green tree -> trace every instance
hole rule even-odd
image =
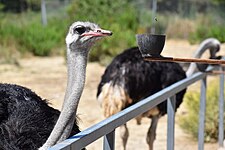
[[[8,11],[16,13],[20,13],[25,11],[29,9],[32,10],[40,10],[40,1],[38,0],[0,0],[0,4],[4,5],[3,11]]]

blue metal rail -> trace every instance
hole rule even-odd
[[[199,121],[198,150],[204,150],[204,125],[205,119],[206,97],[206,87],[207,89],[206,81],[207,73],[198,72],[193,75],[178,82],[152,95],[114,115],[92,126],[64,141],[50,148],[50,150],[77,150],[81,149],[85,147],[91,143],[104,136],[104,140],[103,147],[104,150],[115,150],[115,129],[141,114],[154,107],[167,99],[168,109],[167,107],[168,113],[168,119],[167,128],[169,129],[167,132],[167,140],[167,150],[174,150],[174,131],[175,109],[175,94],[181,91],[197,81],[201,80],[201,89],[200,104]],[[224,88],[224,76],[223,73],[220,77],[220,84],[219,115],[219,147],[223,147],[223,143],[224,133],[223,120],[224,94],[223,96]]]

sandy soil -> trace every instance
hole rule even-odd
[[[31,57],[33,58],[19,60],[20,68],[12,65],[0,65],[0,82],[13,83],[19,84],[30,88],[43,98],[47,99],[51,102],[53,107],[60,109],[64,95],[64,91],[66,86],[66,69],[65,62],[64,58],[60,57],[43,58],[35,57]],[[86,85],[79,105],[78,111],[78,115],[80,119],[79,124],[82,130],[95,124],[104,119],[100,108],[96,100],[96,89],[99,82],[102,74],[105,68],[96,63],[89,63],[87,69]],[[141,126],[136,125],[136,121],[132,120],[128,122],[128,126],[130,133],[130,137],[128,141],[128,145],[127,150],[146,149],[148,148],[145,139],[146,134],[150,123],[150,119],[144,119]],[[167,56],[169,55],[182,57],[183,56],[187,57],[191,57],[193,53],[197,48],[197,45],[190,45],[185,41],[168,41],[165,47],[163,54]],[[178,125],[176,119],[175,140],[175,150],[192,150],[198,148],[197,143],[192,137],[182,131],[182,130]],[[157,136],[154,147],[155,147],[155,150],[166,150],[166,143],[167,117],[165,116],[160,119],[157,130]],[[90,150],[96,150],[101,149],[102,145],[102,139],[95,142],[86,148]],[[116,149],[121,149],[121,143],[117,129],[116,132]],[[212,144],[205,144],[205,149],[208,150],[217,149],[217,143]],[[185,110],[182,105],[178,111],[177,115],[182,115]],[[224,47],[222,47],[222,48],[224,52]],[[188,88],[191,90],[192,87]]]

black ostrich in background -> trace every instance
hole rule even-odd
[[[108,117],[122,110],[151,95],[176,82],[186,78],[186,73],[178,63],[156,62],[152,62],[144,61],[139,51],[138,47],[134,47],[126,50],[114,58],[113,60],[106,69],[98,86],[97,98],[100,103],[104,113],[104,117]],[[153,150],[153,143],[155,139],[156,135],[156,131],[157,125],[159,118],[167,113],[167,102],[165,101],[155,107],[141,115],[136,118],[138,124],[141,124],[142,117],[146,117],[151,118],[151,125],[147,133],[146,141],[149,146],[149,150]],[[220,46],[220,42],[215,39],[206,39],[200,46],[195,55],[199,59],[206,49],[210,49],[211,58],[215,58],[215,53],[219,50]],[[126,149],[127,140],[129,135],[127,127],[125,123],[124,125],[120,127],[120,132],[123,143],[123,148]],[[176,111],[182,102],[186,89],[176,94]],[[187,76],[190,76],[195,70],[196,64],[192,63],[189,68],[187,72]]]
[[[108,117],[137,102],[149,96],[176,82],[185,78],[186,77],[185,73],[179,65],[178,63],[173,63],[148,62],[144,61],[137,47],[135,47],[124,51],[122,54],[118,55],[106,69],[98,88],[98,92],[97,95],[103,109],[105,117]],[[159,117],[164,115],[166,112],[166,105],[167,105],[166,101],[156,107],[143,114],[137,118],[137,123],[141,125],[141,117],[147,117],[152,118],[152,124],[148,132],[147,141],[150,147],[152,144],[154,139],[149,139],[156,137],[151,135],[156,128]],[[128,130],[126,124],[121,127],[121,136],[123,140],[123,146],[125,147],[127,142],[128,134]],[[182,101],[182,99],[186,90],[184,90],[176,95],[176,108],[178,108]]]

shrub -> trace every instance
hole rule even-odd
[[[217,38],[221,43],[225,42],[225,30],[224,21],[218,21],[222,19],[217,18],[217,16],[213,16],[209,15],[207,17],[202,15],[199,15],[198,18],[198,20],[196,20],[196,30],[190,34],[189,40],[192,44],[193,43],[199,42],[207,38],[211,38],[212,37]]]
[[[31,18],[29,23],[28,19],[24,19],[24,15],[7,15],[9,16],[1,20],[0,21],[0,46],[4,47],[4,50],[10,49],[11,45],[14,45],[13,49],[16,49],[23,53],[29,52],[30,53],[39,56],[47,56],[52,54],[53,53],[60,53],[51,50],[56,49],[59,47],[65,47],[64,41],[67,29],[68,29],[68,20],[66,19],[65,18],[62,22],[60,18],[56,18],[52,17],[48,22],[48,26],[42,26],[40,20],[41,19],[32,13],[28,15],[27,14],[27,18]],[[9,18],[13,18],[14,19],[9,19]],[[4,54],[8,54],[6,53],[1,53]],[[30,17],[33,16],[35,17]]]
[[[13,12],[20,13],[24,11],[28,11],[26,10],[30,9],[35,11],[40,10],[41,1],[31,0],[18,0],[20,1],[16,0],[1,0],[0,3],[0,4],[4,6],[3,9],[4,11],[8,11]]]
[[[19,52],[17,51],[15,47],[15,43],[11,43],[11,45],[6,47],[5,46],[1,46],[0,44],[0,64],[5,63],[19,65],[18,60],[18,59],[20,56]]]
[[[47,26],[42,26],[42,24],[38,22],[34,22],[21,29],[22,35],[20,39],[19,37],[20,46],[21,44],[20,50],[24,51],[28,51],[35,55],[40,56],[47,56],[51,54],[53,49],[62,44],[62,42],[65,32],[64,28],[62,29],[59,28],[61,27],[57,25],[57,21],[55,21],[53,26],[50,22]]]
[[[221,43],[225,42],[225,35],[222,33],[225,33],[225,27],[224,25],[220,25],[206,26],[198,25],[198,26],[195,32],[193,32],[190,36],[189,40],[192,44],[193,43],[199,42],[207,38],[209,38],[213,37],[218,39]]]
[[[9,25],[4,24],[0,24],[0,28],[3,30],[0,30],[1,39],[0,40],[0,44],[6,46],[6,45],[10,45],[11,42],[15,40],[16,40],[16,39],[20,34],[21,36],[21,30],[17,27],[14,25],[9,24]]]
[[[210,82],[210,86],[208,86],[207,93],[206,109],[205,128],[205,141],[208,142],[212,142],[218,139],[218,110],[219,90],[217,82]],[[199,114],[199,103],[200,93],[196,92],[190,92],[186,94],[184,102],[185,106],[187,109],[187,114],[179,117],[179,125],[188,133],[190,133],[196,140],[198,137],[198,121],[199,117],[195,114]]]
[[[8,21],[6,21],[3,19],[1,19],[0,22],[0,57],[0,63],[12,63],[17,64],[17,58],[20,56],[18,51],[17,50],[18,45],[19,45],[16,39],[21,35],[21,30],[13,24],[8,24]]]

